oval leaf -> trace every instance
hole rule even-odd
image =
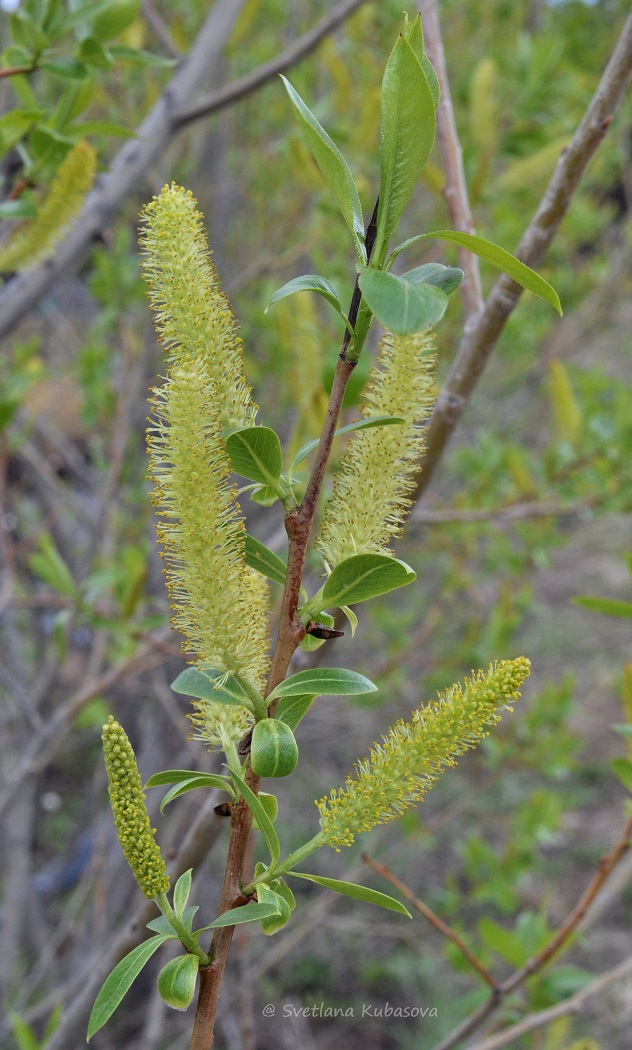
[[[200,960],[194,955],[188,953],[170,960],[160,972],[157,980],[158,992],[165,1003],[175,1009],[184,1010],[190,1005],[194,994]]]
[[[274,582],[284,587],[287,569],[286,563],[263,544],[247,533],[245,539],[245,559],[247,564]]]
[[[366,677],[356,672],[340,668],[325,668],[309,669],[296,673],[279,684],[268,698],[268,701],[275,697],[296,696],[304,694],[323,695],[359,695],[376,691],[377,687]]]
[[[286,78],[281,77],[299,119],[305,140],[336,200],[353,237],[357,252],[363,262],[367,261],[364,240],[364,225],[358,191],[346,161],[330,137]]]
[[[213,669],[201,669],[194,667],[190,667],[182,671],[170,686],[175,692],[231,706],[243,706],[254,714],[254,709],[252,701],[243,688],[236,677],[225,672]]]
[[[285,875],[305,879],[344,895],[400,913],[412,918],[411,914],[403,904],[390,896],[370,888],[340,880],[316,876],[289,870]]]
[[[276,718],[284,722],[294,731],[309,709],[315,698],[314,695],[309,694],[307,695],[300,695],[281,697],[276,712]]]
[[[276,914],[262,919],[261,924],[262,932],[269,936],[274,934],[286,924],[291,916],[291,908],[287,900],[264,883],[257,884],[257,896],[260,903],[265,903],[273,905],[277,910]]]
[[[251,427],[235,431],[226,437],[225,445],[235,472],[249,479],[274,488],[278,482],[282,468],[282,452],[279,438],[275,431],[266,427]]]
[[[403,36],[399,36],[388,60],[382,82],[381,105],[381,141],[379,207],[375,251],[375,257],[378,263],[382,261],[389,238],[395,230],[433,147],[436,131],[436,106],[427,78],[411,45]]]
[[[379,270],[371,268],[366,270],[359,276],[359,286],[368,305],[380,322],[390,331],[400,335],[409,335],[426,329],[440,320],[444,313],[448,304],[448,298],[444,291],[428,283],[422,283]]]
[[[426,263],[407,272],[403,276],[407,281],[427,283],[439,288],[447,295],[451,294],[459,285],[464,277],[464,271],[456,267],[448,267],[438,263]]]
[[[322,599],[324,607],[351,605],[391,591],[414,581],[417,575],[405,562],[383,555],[366,553],[352,556],[338,564],[330,574],[322,590]]]
[[[156,950],[170,937],[166,933],[145,940],[120,961],[106,979],[98,994],[89,1019],[87,1033],[87,1042],[105,1024],[112,1015],[135,979]]]
[[[264,311],[266,314],[270,307],[285,298],[300,291],[312,291],[322,296],[333,305],[337,313],[347,322],[337,291],[329,281],[320,275],[308,274],[293,279],[273,293]]]
[[[420,236],[426,238],[431,237],[454,242],[489,262],[523,287],[549,302],[561,316],[562,310],[559,298],[554,288],[537,273],[506,250],[483,238],[458,231],[437,231]]]
[[[264,718],[257,722],[253,729],[250,754],[252,770],[257,775],[261,777],[279,778],[291,774],[296,767],[298,760],[298,748],[291,729],[284,721],[274,718]]]

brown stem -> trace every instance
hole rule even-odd
[[[13,76],[31,74],[34,70],[34,66],[24,66],[22,67],[6,67],[0,70],[0,79]]]
[[[419,0],[419,8],[422,18],[426,50],[436,72],[441,92],[440,102],[437,111],[437,138],[446,180],[444,196],[450,212],[453,228],[468,233],[476,233],[470,208],[462,160],[462,151],[456,126],[438,13],[437,0]],[[460,292],[466,322],[483,308],[483,300],[478,260],[476,256],[464,249],[458,249],[459,266],[464,270],[465,276],[460,287]]]
[[[614,113],[621,102],[632,75],[632,12],[627,18],[618,41],[591,102],[567,149],[562,152],[546,192],[516,252],[518,258],[532,267],[538,264],[554,237],[590,160],[607,132]],[[426,437],[426,452],[421,464],[416,494],[417,499],[425,491],[483,371],[498,339],[522,292],[522,288],[504,275],[495,285],[485,303],[483,310],[465,327],[457,355],[435,406]]]
[[[362,860],[389,881],[424,916],[431,925],[439,931],[442,935],[453,943],[476,971],[495,992],[498,987],[492,975],[473,953],[457,933],[443,922],[440,918],[385,866],[377,862],[367,854],[363,852]]]
[[[541,971],[561,950],[575,932],[596,898],[598,893],[616,866],[632,846],[632,818],[629,818],[612,850],[600,860],[598,869],[580,899],[548,943],[534,956],[495,988],[492,996],[466,1018],[432,1050],[450,1050],[478,1028],[484,1020],[491,1015],[508,995],[535,973]],[[491,1044],[485,1043],[485,1050],[490,1050]],[[562,1013],[569,1012],[568,1006]]]

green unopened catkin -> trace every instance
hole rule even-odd
[[[166,870],[166,865],[155,839],[155,830],[151,828],[140,777],[131,744],[122,726],[110,715],[107,723],[103,728],[102,740],[109,787],[110,800],[117,835],[125,856],[137,882],[145,895],[150,899],[168,891],[170,883]]]

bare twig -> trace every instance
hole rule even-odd
[[[365,0],[344,0],[331,8],[328,14],[305,34],[290,45],[274,58],[233,82],[204,96],[195,102],[184,106],[174,114],[178,130],[195,120],[226,107],[262,86],[292,66],[315,49],[319,43],[351,14],[365,2]]]
[[[419,8],[422,18],[426,50],[437,74],[441,91],[441,97],[437,112],[437,138],[446,180],[444,195],[450,212],[453,229],[473,234],[475,230],[470,208],[462,160],[462,152],[455,121],[436,0],[419,0]],[[459,264],[466,274],[460,289],[466,323],[483,308],[483,299],[478,258],[464,249],[458,249]]]
[[[618,965],[604,973],[573,995],[549,1008],[528,1016],[516,1024],[470,1047],[470,1050],[499,1050],[525,1034],[550,1023],[558,1018],[581,1011],[589,999],[603,992],[606,987],[632,974],[632,955]]]
[[[600,860],[598,869],[580,899],[553,936],[541,950],[501,983],[497,984],[490,998],[475,1010],[444,1038],[433,1050],[450,1050],[478,1028],[497,1008],[504,999],[531,976],[540,971],[562,950],[577,930],[607,879],[632,846],[632,818],[629,818],[612,850]],[[492,1046],[506,1045],[502,1043],[483,1044],[475,1050],[492,1050]],[[567,1009],[561,1009],[556,1017],[572,1011],[568,1007],[577,997],[566,1000]],[[538,1027],[547,1020],[533,1026]]]
[[[363,853],[362,858],[366,864],[390,882],[427,920],[430,924],[455,945],[460,952],[473,968],[492,989],[496,989],[496,983],[492,975],[473,953],[458,934],[448,926],[421,900],[385,866],[379,863],[367,854]]]
[[[137,135],[120,150],[107,173],[88,197],[78,218],[69,233],[57,247],[55,255],[40,266],[14,277],[0,293],[0,339],[4,338],[50,288],[59,276],[74,271],[87,256],[94,240],[102,236],[126,198],[135,191],[150,166],[160,157],[175,134],[193,120],[217,110],[256,89],[282,69],[286,69],[310,51],[364,0],[346,0],[335,7],[325,19],[274,60],[202,101],[199,113],[193,114],[190,100],[219,58],[245,0],[216,0],[191,49],[157,103],[139,127]]]
[[[632,73],[632,12],[627,18],[618,41],[591,102],[567,149],[561,155],[547,189],[533,219],[525,233],[516,253],[521,260],[532,267],[538,264],[555,235],[590,160],[604,137],[628,86]],[[421,464],[417,490],[417,499],[425,491],[482,373],[497,341],[522,292],[522,288],[503,275],[493,288],[482,311],[464,330],[457,356],[437,401],[427,433],[426,453]]]

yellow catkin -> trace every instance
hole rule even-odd
[[[412,804],[421,801],[445,768],[456,765],[455,758],[479,743],[499,720],[503,709],[511,709],[510,702],[519,698],[519,690],[529,673],[530,663],[525,657],[492,664],[487,672],[479,671],[461,685],[454,685],[440,695],[437,700],[413,711],[411,722],[398,721],[383,738],[383,744],[373,744],[368,758],[357,762],[354,773],[347,778],[344,787],[333,789],[329,795],[317,801],[325,843],[337,849],[351,845],[356,835],[397,817]]]
[[[168,891],[170,885],[165,863],[155,839],[155,830],[151,828],[140,777],[131,744],[122,726],[110,715],[107,723],[103,728],[102,740],[109,787],[110,800],[117,835],[124,854],[138,884],[145,895],[150,899]]]
[[[78,142],[71,148],[54,176],[48,193],[33,220],[19,224],[9,238],[0,247],[0,271],[7,272],[21,271],[35,266],[53,254],[56,246],[79,213],[85,198],[93,183],[96,171],[97,157],[95,150],[84,140]]]
[[[334,482],[333,496],[326,506],[317,546],[331,567],[357,553],[390,553],[387,546],[392,537],[398,534],[411,502],[409,497],[424,447],[423,428],[435,399],[436,358],[433,333],[427,331],[404,337],[385,332],[381,342],[378,363],[371,373],[361,409],[363,418],[382,415],[398,416],[404,418],[404,424],[364,429],[353,434]]]

